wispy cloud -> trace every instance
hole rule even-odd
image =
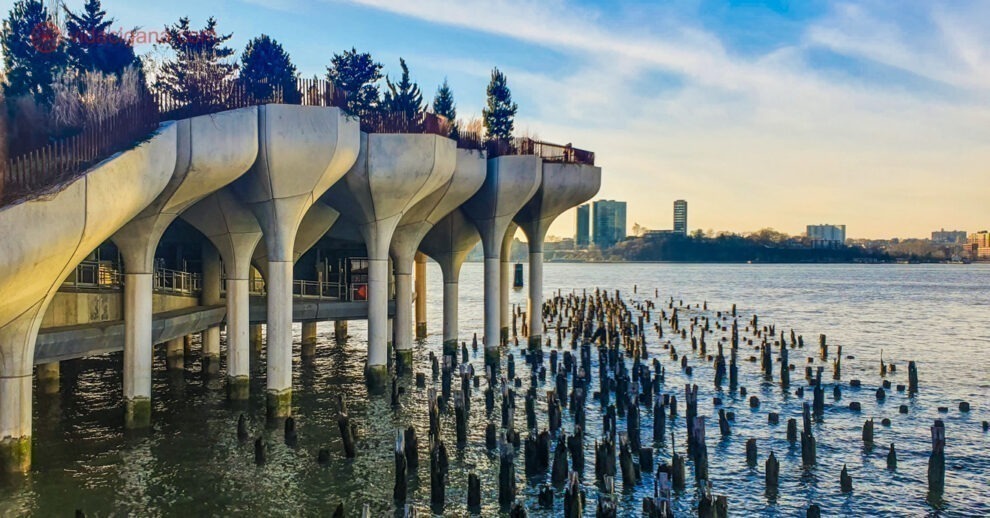
[[[743,230],[775,225],[796,233],[804,223],[828,220],[849,223],[853,235],[921,234],[938,226],[965,225],[974,228],[990,217],[978,192],[990,188],[990,55],[990,37],[979,22],[990,18],[990,5],[983,3],[837,3],[823,16],[808,22],[800,39],[763,54],[743,56],[696,22],[692,11],[658,10],[654,18],[634,24],[615,22],[592,8],[558,0],[539,2],[524,0],[352,0],[361,5],[420,20],[499,36],[559,51],[570,58],[566,74],[527,69],[510,70],[510,79],[536,102],[522,123],[550,138],[562,138],[594,147],[607,170],[602,194],[630,200],[631,219],[655,228],[669,225],[667,204],[656,207],[657,199],[686,197],[693,202],[692,225]],[[816,66],[813,57],[823,51],[877,71],[871,76],[849,69],[827,70]],[[942,85],[938,95],[900,80],[902,76]],[[657,73],[677,78],[674,82],[655,81]],[[465,68],[482,69],[488,64],[470,62]],[[660,36],[650,27],[664,27]],[[556,228],[568,231],[569,221]]]

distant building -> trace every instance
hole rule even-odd
[[[586,249],[590,244],[590,204],[584,204],[577,207],[576,235],[574,240],[577,248],[580,249]]]
[[[807,225],[807,236],[810,241],[813,248],[835,248],[844,245],[846,240],[846,225],[841,225],[822,224],[818,225]]]
[[[674,232],[686,235],[688,231],[687,228],[687,202],[684,200],[676,200],[673,205],[673,228]]]
[[[969,254],[970,259],[975,260],[990,260],[990,232],[983,230],[969,235],[967,243],[963,249]]]
[[[599,200],[592,203],[593,237],[593,242],[599,249],[608,249],[626,238],[626,202],[611,200]]]
[[[931,242],[938,244],[952,244],[967,243],[967,233],[964,231],[947,231],[943,229],[931,232]]]

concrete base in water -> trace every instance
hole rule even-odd
[[[427,324],[424,322],[420,322],[416,324],[415,335],[417,339],[425,339],[427,336]]]
[[[334,335],[336,341],[343,341],[347,338],[348,334],[348,324],[346,320],[340,321],[334,321]]]
[[[208,376],[213,376],[219,373],[220,365],[220,359],[219,354],[204,354],[201,358],[202,372]]]
[[[138,429],[150,427],[151,402],[150,398],[137,397],[126,401],[125,406],[125,428],[130,429]]]
[[[455,338],[454,340],[445,340],[443,343],[443,356],[452,355],[457,355],[458,351],[458,342]]]
[[[493,373],[499,372],[500,362],[500,350],[497,348],[493,348],[485,347],[485,363],[486,367],[491,365]]]
[[[37,365],[36,369],[38,381],[38,388],[41,393],[48,394],[55,394],[59,392],[60,386],[60,362],[49,363]]]
[[[236,377],[228,377],[227,390],[228,399],[233,400],[245,400],[249,399],[250,393],[250,378],[247,376],[240,376]]]
[[[408,374],[412,373],[413,363],[413,352],[410,348],[405,350],[397,350],[395,355],[396,359],[396,371],[400,374]]]
[[[269,419],[291,416],[292,392],[291,388],[280,391],[269,390],[266,395],[266,403],[267,415]]]
[[[316,355],[317,329],[317,322],[303,322],[302,325],[301,354],[303,358],[310,358]]]
[[[176,339],[168,341],[166,345],[166,350],[167,368],[170,370],[179,370],[184,369],[185,341],[184,336]]]
[[[384,393],[388,384],[389,378],[388,368],[384,365],[370,365],[365,368],[366,381],[370,391],[375,394]]]
[[[12,473],[25,472],[30,470],[32,441],[30,436],[15,438],[5,438],[0,441],[0,471]]]
[[[533,351],[538,350],[542,347],[542,335],[532,335],[528,337],[528,348]]]
[[[263,348],[263,330],[261,324],[255,324],[250,326],[250,343],[256,350],[260,352]]]
[[[502,327],[500,331],[500,340],[502,345],[507,345],[509,340],[509,327],[505,326],[507,327]]]

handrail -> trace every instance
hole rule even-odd
[[[486,147],[489,159],[501,156],[524,155],[536,155],[546,162],[591,165],[595,164],[595,153],[576,148],[570,145],[562,145],[536,140],[526,137],[505,139],[493,139],[486,142]]]
[[[393,134],[410,133],[433,134],[449,138],[453,126],[445,117],[429,112],[420,112],[412,116],[402,112],[372,111],[360,113],[360,120],[361,130],[366,133]]]
[[[160,292],[184,294],[193,294],[202,291],[202,278],[201,274],[161,268],[155,270],[154,277],[154,284],[153,289]]]

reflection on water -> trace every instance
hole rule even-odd
[[[831,380],[827,379],[825,421],[815,424],[819,465],[807,471],[800,467],[800,451],[785,440],[786,419],[800,416],[802,400],[763,380],[745,348],[740,348],[740,384],[762,400],[759,410],[750,410],[746,397],[727,393],[717,394],[736,415],[730,438],[722,440],[712,419],[708,427],[710,477],[716,493],[728,495],[732,515],[797,516],[812,502],[820,503],[824,515],[922,515],[932,510],[925,501],[929,427],[936,417],[947,421],[947,476],[943,515],[982,516],[990,514],[990,439],[979,424],[990,417],[990,361],[985,353],[990,343],[990,266],[546,265],[546,292],[598,287],[621,290],[627,301],[650,297],[658,287],[661,302],[671,296],[688,304],[707,300],[712,310],[738,305],[742,325],[756,311],[763,322],[804,335],[808,347],[791,351],[793,387],[803,384],[804,357],[814,354],[817,333],[826,333],[831,344],[843,344],[843,383],[856,377],[864,382],[859,390],[844,385],[841,403],[832,404]],[[0,515],[65,515],[78,508],[92,515],[213,515],[218,514],[327,515],[343,500],[349,516],[369,501],[375,517],[392,513],[393,432],[397,427],[416,426],[421,448],[418,478],[410,481],[410,500],[425,514],[429,503],[426,390],[415,388],[412,377],[400,380],[406,391],[399,409],[391,408],[387,396],[370,396],[363,382],[365,323],[352,321],[348,341],[335,343],[331,323],[320,323],[317,358],[303,363],[296,350],[293,410],[300,436],[296,448],[284,446],[280,423],[268,424],[264,417],[264,355],[252,357],[252,400],[239,406],[226,402],[220,378],[205,379],[195,355],[181,374],[166,372],[163,349],[155,352],[152,430],[138,433],[124,432],[120,354],[63,363],[61,395],[34,397],[34,464],[29,476],[0,483]],[[498,411],[487,416],[480,391],[474,391],[467,447],[456,449],[452,411],[443,416],[443,433],[452,458],[445,516],[464,516],[468,473],[481,474],[485,516],[497,514],[497,458],[484,449],[484,424],[499,421]],[[695,371],[690,378],[664,353],[654,333],[648,335],[650,349],[667,367],[665,390],[683,398],[684,382],[700,385],[699,415],[714,415],[712,369],[675,338],[678,352],[687,352]],[[482,330],[481,265],[468,263],[461,274],[461,337],[466,340]],[[429,373],[428,352],[441,350],[441,272],[431,263],[429,282],[429,336],[415,350],[416,371]],[[876,402],[880,352],[899,369],[887,379],[906,384],[907,360],[918,360],[922,391],[914,399],[892,390],[884,402]],[[591,401],[587,414],[586,469],[582,479],[588,491],[587,515],[592,515],[597,492],[594,486],[593,439],[601,433],[602,411]],[[345,461],[336,422],[336,396],[342,395],[358,428],[358,456]],[[269,448],[267,464],[255,466],[252,442],[238,443],[235,423],[240,412],[248,417],[253,435],[264,435]],[[763,494],[763,461],[772,449],[781,462],[780,495],[770,502]],[[552,512],[537,510],[535,481],[525,481],[521,454],[517,460],[518,485],[532,516],[559,516],[563,499]],[[622,494],[623,513],[638,514],[642,498],[652,492],[653,475],[645,472],[640,486]],[[695,498],[689,464],[688,491],[675,496],[678,513],[690,513]],[[876,417],[876,448],[865,451],[861,439],[862,423]],[[747,467],[744,442],[753,436],[758,440],[759,468]],[[854,493],[845,496],[839,492],[839,473],[844,463],[853,477]],[[885,470],[888,443],[897,443],[898,471]],[[330,466],[317,465],[316,453],[321,447],[332,450]],[[649,408],[643,414],[644,443],[649,443],[652,416]],[[540,428],[546,426],[546,392],[540,388]],[[677,421],[676,448],[684,452],[683,418]],[[671,442],[657,446],[657,460],[670,458]],[[781,425],[767,425],[766,413],[779,411]],[[517,361],[517,372],[528,386],[529,368]],[[483,358],[480,350],[469,358],[481,373]],[[957,411],[959,400],[973,404],[970,414]],[[862,411],[854,414],[847,409],[850,401],[862,402]],[[525,424],[520,391],[516,422]],[[564,430],[572,430],[571,413],[564,411]],[[525,293],[513,292],[513,303],[525,304]],[[883,416],[892,419],[890,428],[879,425]],[[908,404],[908,415],[897,412],[900,404]]]

